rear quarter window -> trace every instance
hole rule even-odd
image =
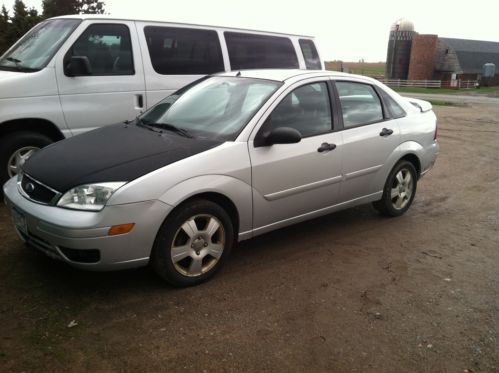
[[[288,37],[283,37],[232,32],[225,32],[224,35],[226,40],[231,67],[232,70],[263,68],[298,68],[299,66],[297,57],[294,46]]]
[[[309,39],[300,39],[299,42],[302,53],[305,61],[306,67],[308,69],[314,70],[318,70],[322,69],[322,65],[315,45],[313,41]]]
[[[397,119],[406,116],[406,113],[404,109],[386,92],[382,89],[378,87],[378,89],[377,89],[381,96],[385,105],[389,112],[391,117]]]

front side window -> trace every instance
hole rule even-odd
[[[73,45],[66,55],[64,64],[67,65],[71,57],[75,56],[84,57],[88,59],[90,67],[90,75],[98,76],[113,75],[134,75],[133,55],[129,30],[127,26],[120,24],[93,24],[88,27]]]
[[[233,141],[255,113],[274,92],[280,87],[282,83],[268,80],[236,77],[214,77],[202,79],[197,83],[182,89],[161,101],[139,118],[138,124],[160,129],[168,127],[182,130],[186,134],[195,137]]]
[[[271,129],[282,127],[290,127],[299,131],[303,137],[313,136],[326,133],[332,130],[331,110],[328,89],[326,83],[321,82],[306,85],[296,89],[285,97],[272,112],[270,119]]]
[[[290,39],[286,37],[282,37],[244,33],[232,32],[224,32],[225,37],[232,70],[247,69],[270,68],[298,68],[299,66],[295,50]]]
[[[220,43],[216,31],[208,30],[181,28],[148,26],[144,30],[150,56],[153,67],[156,72],[163,75],[189,75],[210,74],[225,71]]]
[[[40,23],[36,26],[23,37],[15,47],[0,57],[0,70],[6,70],[28,72],[37,71],[45,67],[60,47],[76,28],[80,24],[81,20],[71,19],[56,19]]]
[[[317,50],[313,41],[309,39],[300,39],[299,42],[305,61],[307,69],[315,70],[314,69],[320,70],[322,67],[320,59]]]
[[[338,91],[343,117],[343,124],[345,128],[382,121],[384,119],[382,106],[379,98],[376,92],[372,86],[367,84],[352,82],[338,82],[335,83]]]

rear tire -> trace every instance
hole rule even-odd
[[[151,255],[150,264],[159,276],[174,286],[180,287],[196,285],[206,281],[217,273],[223,265],[233,245],[234,237],[233,224],[228,214],[222,207],[215,203],[207,200],[198,199],[186,203],[172,212],[162,225],[157,235]]]
[[[405,213],[411,205],[416,193],[417,185],[417,173],[413,163],[403,160],[396,164],[388,176],[383,191],[382,199],[378,201],[373,202],[373,206],[383,215],[393,217],[399,216]]]
[[[0,139],[0,185],[3,185],[10,177],[15,176],[19,170],[19,167],[23,165],[18,162],[22,163],[26,160],[36,151],[52,143],[52,139],[42,134],[28,131],[21,131],[8,134]],[[13,167],[17,163],[16,168]]]

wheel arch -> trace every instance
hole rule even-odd
[[[222,207],[228,214],[233,224],[234,235],[236,242],[238,235],[239,231],[240,219],[239,212],[234,202],[230,198],[223,194],[218,192],[202,192],[190,196],[183,200],[171,211],[169,215],[175,211],[181,208],[192,201],[198,199],[202,199],[210,201]]]
[[[20,132],[25,132],[29,131],[39,133],[47,136],[54,141],[58,141],[64,139],[65,137],[58,127],[52,122],[48,120],[40,118],[19,118],[21,119],[16,119],[5,121],[0,124],[0,138],[5,136],[11,133]]]
[[[421,162],[419,158],[416,154],[412,153],[408,153],[401,157],[397,163],[403,160],[405,160],[411,163],[412,163],[416,170],[417,174],[417,176],[418,180],[421,174]]]

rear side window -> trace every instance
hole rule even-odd
[[[65,64],[73,56],[84,56],[88,58],[90,65],[91,75],[95,76],[110,75],[134,75],[134,69],[130,33],[128,27],[122,24],[93,24],[88,27],[73,45],[65,57]]]
[[[163,75],[188,75],[209,74],[225,70],[223,60],[220,44],[217,32],[212,30],[148,26],[144,30],[148,48],[153,67],[156,72]]]
[[[376,92],[372,86],[368,84],[349,82],[335,82],[338,91],[343,117],[343,123],[345,128],[382,121],[384,119],[381,102]]]
[[[321,63],[317,50],[313,41],[309,39],[300,39],[299,42],[302,53],[305,60],[306,68],[308,69],[315,70],[315,69],[319,70],[322,68]]]
[[[385,104],[385,105],[390,113],[391,117],[396,119],[399,118],[406,116],[406,113],[402,107],[387,93],[382,89],[377,89],[380,94]]]
[[[232,70],[262,68],[299,68],[298,61],[294,47],[290,39],[286,37],[282,37],[233,32],[224,32]]]

